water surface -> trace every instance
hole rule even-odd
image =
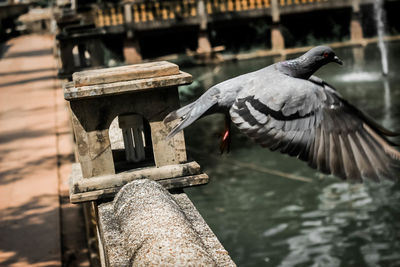
[[[187,193],[230,254],[238,266],[400,266],[400,183],[395,184],[387,182],[376,184],[370,183],[351,185],[335,177],[323,175],[307,167],[305,163],[276,152],[271,152],[256,145],[238,132],[234,132],[231,152],[227,155],[219,156],[219,136],[223,128],[223,117],[218,114],[202,119],[185,130],[185,135],[189,155],[198,161],[211,178],[211,182],[205,186],[187,189]],[[400,65],[400,43],[389,43],[389,75],[385,80],[380,73],[380,59],[379,52],[375,43],[364,48],[346,48],[336,49],[336,53],[345,61],[345,65],[330,64],[319,71],[317,75],[334,85],[343,96],[384,125],[400,132]],[[226,79],[261,68],[274,62],[272,57],[217,65],[183,69],[192,74],[195,80],[193,84],[180,89],[181,99],[185,104],[193,100],[211,86]]]

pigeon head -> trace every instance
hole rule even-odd
[[[344,63],[342,61],[329,46],[318,46],[313,48],[301,56],[295,59],[282,62],[278,63],[278,69],[284,73],[290,76],[297,78],[307,79],[320,68],[325,65],[329,63],[333,62],[337,63],[341,65]]]
[[[314,65],[322,66],[331,62],[335,62],[341,65],[344,63],[342,61],[329,46],[318,46],[313,48],[303,55],[304,59],[308,61],[309,64]]]

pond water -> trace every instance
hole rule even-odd
[[[238,266],[400,266],[400,183],[383,182],[378,184],[368,183],[351,185],[335,177],[323,175],[311,169],[304,163],[294,158],[264,149],[253,143],[237,131],[234,132],[230,154],[219,155],[219,141],[223,126],[223,115],[213,115],[200,120],[185,130],[185,135],[189,156],[198,161],[212,180],[208,185],[185,190]],[[341,48],[335,49],[338,56],[344,60],[345,65],[330,64],[322,68],[317,75],[336,87],[343,96],[384,125],[400,132],[400,42],[388,43],[389,59],[389,75],[384,79],[380,73],[380,56],[376,43],[363,48]],[[193,100],[211,86],[226,79],[261,68],[274,62],[272,57],[252,60],[226,63],[221,65],[186,68],[182,69],[192,74],[195,80],[192,85],[180,88],[181,99],[184,104]]]

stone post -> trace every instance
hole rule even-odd
[[[82,44],[78,44],[79,63],[79,67],[87,67],[85,54],[86,50],[86,45],[81,43]]]
[[[75,66],[74,58],[72,50],[73,50],[74,44],[64,39],[58,39],[60,50],[60,55],[61,63],[62,67],[60,71],[61,74],[67,73],[71,73],[74,70]]]
[[[271,0],[271,13],[272,17],[271,38],[271,46],[272,50],[276,51],[283,50],[285,47],[284,38],[280,30],[280,16],[279,5],[278,0]]]
[[[135,39],[134,33],[132,29],[130,29],[130,24],[134,23],[133,22],[132,11],[132,4],[128,3],[124,5],[124,9],[125,25],[127,28],[127,35],[126,39],[124,43],[123,54],[124,54],[125,62],[128,64],[134,64],[139,63],[143,60],[142,59],[139,42],[138,41],[136,37]]]
[[[87,46],[90,56],[90,66],[93,67],[101,67],[105,65],[106,64],[104,54],[104,47],[102,42],[100,38],[93,38],[93,39],[88,42],[87,41]]]
[[[351,41],[356,42],[361,42],[363,39],[363,34],[362,27],[360,21],[360,0],[352,0],[352,16],[350,26]]]
[[[197,52],[200,53],[211,53],[212,51],[212,49],[211,44],[209,40],[207,31],[204,31],[200,30],[198,37],[198,45]]]
[[[124,45],[123,52],[125,60],[125,63],[129,64],[133,64],[140,63],[142,60],[142,56],[140,51],[140,47],[139,43],[137,39],[127,39],[126,41],[125,39]]]
[[[180,71],[177,65],[167,62],[155,62],[142,64],[79,72],[73,74],[73,81],[64,85],[64,98],[70,102],[72,121],[75,136],[78,158],[80,165],[72,176],[70,198],[72,202],[82,202],[110,196],[116,193],[123,185],[129,181],[146,177],[155,180],[161,180],[164,185],[169,188],[179,188],[208,182],[208,175],[200,173],[200,168],[197,163],[187,162],[184,137],[182,132],[167,141],[166,136],[176,122],[165,125],[163,120],[167,114],[179,107],[179,100],[177,86],[190,83],[192,79],[191,75]],[[121,128],[126,129],[124,141],[126,157],[121,161],[113,156],[109,135],[109,130],[111,123],[118,115]],[[150,126],[147,133],[142,133],[146,129],[138,119],[147,121]],[[124,166],[123,170],[115,168],[119,166]],[[145,153],[146,149],[152,153]]]
[[[208,37],[207,28],[207,22],[208,24],[207,18],[207,14],[206,7],[204,1],[205,0],[198,0],[197,5],[198,15],[200,19],[199,31],[198,40],[198,45],[197,52],[200,53],[210,53],[211,55],[212,49],[211,44]]]

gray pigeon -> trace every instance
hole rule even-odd
[[[263,147],[279,151],[307,162],[309,166],[327,174],[332,174],[350,181],[362,181],[363,177],[377,181],[381,178],[397,179],[400,168],[400,152],[393,148],[393,143],[388,140],[386,136],[396,136],[400,134],[389,131],[376,123],[366,115],[342,98],[334,88],[312,74],[324,65],[331,62],[343,64],[330,47],[318,46],[296,59],[276,63],[260,70],[239,76],[220,83],[212,87],[194,102],[183,107],[171,113],[164,119],[164,124],[179,118],[180,122],[169,132],[168,139],[204,115],[215,113],[222,113],[236,125],[238,129]],[[222,142],[229,141],[230,128],[228,123]]]

